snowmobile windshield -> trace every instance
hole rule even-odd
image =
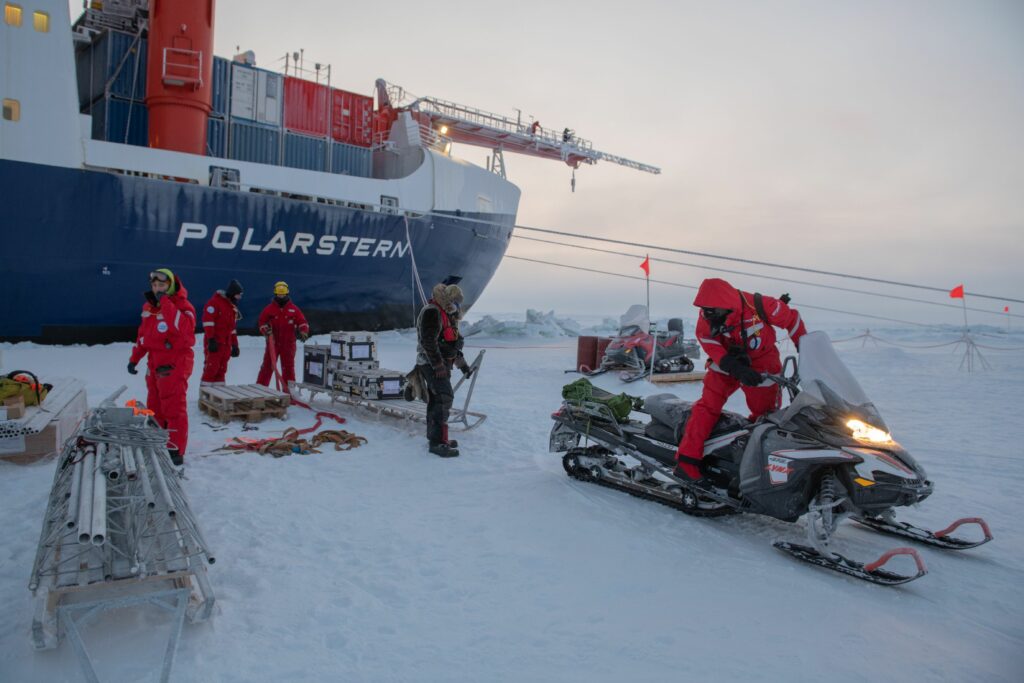
[[[868,425],[885,430],[886,426],[879,413],[855,378],[838,356],[828,335],[821,331],[806,333],[800,342],[799,357],[799,375],[801,391],[785,414],[788,418],[807,406],[823,408],[836,419],[848,420],[857,419]]]
[[[635,333],[636,329],[626,334],[625,333],[628,328],[636,328],[640,331],[646,331],[649,327],[649,314],[646,306],[638,304],[630,307],[624,315],[620,316],[619,325],[621,336],[628,336]]]

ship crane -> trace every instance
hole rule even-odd
[[[539,122],[524,123],[518,118],[513,118],[434,97],[413,97],[400,87],[378,80],[377,85],[380,108],[391,107],[411,112],[421,125],[429,128],[438,135],[457,143],[490,148],[495,152],[493,170],[504,176],[503,152],[509,152],[562,161],[575,170],[582,164],[594,164],[601,160],[652,174],[660,174],[661,168],[597,150],[590,141],[579,137],[570,129],[557,130],[541,127]]]

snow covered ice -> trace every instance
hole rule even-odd
[[[587,327],[540,313],[513,334],[495,333],[492,323],[467,340],[467,357],[488,347],[473,403],[490,417],[478,430],[458,435],[462,457],[448,461],[428,454],[420,424],[412,428],[340,407],[348,429],[370,440],[354,451],[277,458],[211,452],[234,435],[255,436],[236,422],[221,432],[196,408],[201,362],[197,362],[189,393],[192,433],[185,486],[217,562],[208,572],[219,603],[209,622],[184,627],[172,681],[636,681],[657,680],[1020,681],[1024,676],[1024,548],[1018,505],[1024,476],[1020,407],[1024,401],[1024,353],[981,349],[992,369],[973,373],[959,371],[960,355],[951,348],[912,348],[958,337],[914,330],[874,330],[901,347],[857,339],[836,346],[898,439],[927,470],[937,491],[917,509],[899,509],[901,520],[939,529],[960,516],[982,516],[989,522],[996,540],[974,551],[956,552],[917,546],[931,573],[902,589],[872,586],[797,562],[772,548],[771,539],[803,541],[803,527],[752,516],[705,520],[568,478],[548,445],[551,416],[575,359],[575,335]],[[70,643],[38,654],[31,646],[32,597],[26,587],[53,472],[54,461],[28,466],[0,465],[0,503],[5,529],[0,570],[0,681],[81,681]],[[84,632],[102,681],[155,681],[169,616],[150,608],[110,612]],[[123,383],[129,397],[145,398],[144,378],[125,373],[130,345],[57,347],[2,344],[3,366],[83,379],[93,406]],[[868,558],[907,542],[845,525],[836,539],[850,556]],[[383,333],[378,339],[383,367],[411,368],[416,338],[409,333]],[[241,357],[231,362],[228,382],[252,382],[262,357],[262,340],[243,337]],[[294,406],[287,421],[263,422],[261,436],[313,424],[312,414]],[[642,382],[626,385],[609,374],[594,380],[608,390],[647,395],[665,390]],[[978,337],[985,345],[1021,348],[1024,333]],[[696,399],[700,384],[671,386],[684,399]],[[860,330],[831,330],[834,340],[855,336]],[[726,407],[746,413],[740,393]]]

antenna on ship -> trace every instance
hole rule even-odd
[[[503,153],[508,152],[562,161],[573,169],[571,188],[575,192],[575,171],[582,164],[595,164],[600,160],[647,173],[660,174],[661,168],[594,149],[592,142],[576,135],[575,130],[567,127],[561,130],[544,128],[536,118],[529,124],[523,124],[521,109],[514,118],[434,97],[414,97],[405,90],[379,79],[377,83],[379,93],[387,93],[390,107],[411,112],[422,126],[428,126],[437,134],[453,142],[489,148],[493,151],[490,169],[504,177]]]

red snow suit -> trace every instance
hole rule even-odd
[[[264,308],[258,319],[258,327],[263,333],[268,327],[273,336],[276,353],[281,360],[282,376],[287,392],[287,382],[295,380],[294,363],[296,351],[296,335],[297,331],[308,336],[309,327],[303,313],[290,299],[282,304],[275,299]],[[263,361],[258,377],[257,382],[268,387],[273,374],[273,363],[270,353],[270,346],[268,342]]]
[[[203,311],[202,320],[204,335],[204,347],[205,361],[201,384],[224,384],[227,368],[231,355],[232,348],[238,345],[236,330],[236,323],[240,316],[238,309],[225,295],[224,290],[219,290],[208,301]],[[212,338],[217,341],[218,349],[212,353],[209,349],[209,342]]]
[[[779,386],[767,380],[757,387],[741,386],[739,381],[722,370],[718,364],[729,351],[746,355],[750,361],[750,367],[758,372],[775,374],[781,372],[781,360],[776,344],[775,326],[785,329],[796,345],[807,331],[798,312],[779,300],[768,296],[762,296],[762,303],[767,319],[763,321],[757,310],[753,295],[736,289],[726,281],[711,277],[702,283],[693,304],[702,308],[719,308],[731,310],[718,334],[714,336],[710,325],[701,313],[696,326],[697,339],[708,356],[708,371],[704,379],[702,396],[693,405],[677,454],[680,466],[694,479],[700,477],[697,465],[704,455],[704,444],[714,427],[728,398],[738,388],[742,388],[750,411],[750,419],[754,420],[777,407],[780,399]],[[746,346],[741,327],[746,331]]]
[[[175,448],[184,457],[188,439],[188,419],[186,399],[188,381],[193,370],[196,319],[194,307],[187,301],[187,291],[178,278],[175,294],[162,296],[157,308],[148,303],[144,304],[136,343],[132,350],[130,362],[137,363],[148,354],[146,381],[148,393],[146,404],[155,413],[154,417],[158,424],[169,431],[168,449]]]

